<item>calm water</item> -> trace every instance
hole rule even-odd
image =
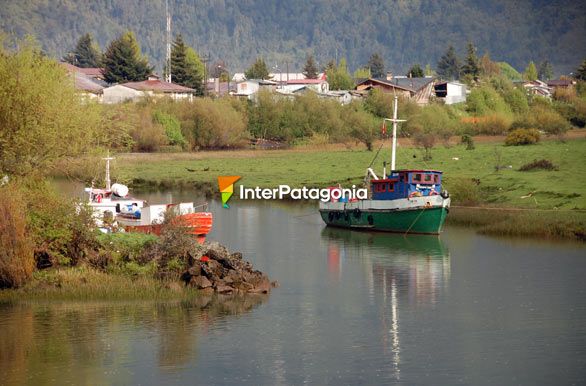
[[[212,203],[216,223],[210,237],[240,252],[281,285],[268,296],[220,300],[207,297],[185,304],[123,303],[83,303],[27,304],[0,307],[0,384],[61,385],[141,384],[146,385],[175,384],[325,385],[400,384],[493,384],[497,385],[586,384],[586,250],[585,245],[482,237],[462,228],[448,228],[440,238],[424,236],[405,237],[378,233],[362,233],[324,228],[314,206],[273,203],[234,202],[229,210]],[[182,199],[181,194],[151,194],[151,202]]]

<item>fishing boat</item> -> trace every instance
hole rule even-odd
[[[369,198],[361,200],[333,199],[327,202],[320,202],[319,212],[322,218],[328,226],[365,230],[395,232],[407,234],[439,234],[449,211],[450,203],[449,193],[442,189],[443,172],[437,170],[417,169],[396,169],[397,124],[405,121],[397,119],[397,97],[395,97],[393,119],[384,119],[393,123],[391,169],[388,174],[385,167],[380,179],[372,169],[368,167],[365,182],[369,189]]]
[[[129,232],[135,232],[155,234],[160,234],[162,225],[167,214],[173,214],[173,222],[186,228],[187,232],[194,235],[199,242],[203,242],[210,231],[213,223],[213,214],[207,211],[207,203],[197,206],[192,202],[150,205],[144,200],[135,198],[129,195],[129,190],[127,186],[116,183],[111,185],[110,172],[110,161],[115,158],[109,157],[104,158],[106,165],[105,188],[97,189],[93,187],[85,188],[88,198],[87,205],[93,209],[96,224],[102,229],[107,229],[110,224]]]

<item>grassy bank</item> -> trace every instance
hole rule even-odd
[[[495,236],[506,236],[537,237],[547,239],[562,239],[586,241],[586,212],[543,210],[522,210],[508,209],[498,210],[487,208],[475,208],[457,207],[451,209],[446,224],[461,226],[472,227],[476,229],[478,233]]]
[[[504,146],[500,143],[478,143],[475,150],[465,150],[464,145],[438,146],[432,150],[432,161],[424,161],[422,150],[407,146],[398,147],[397,164],[402,168],[430,168],[444,171],[446,188],[450,190],[456,204],[485,204],[523,208],[558,209],[586,209],[586,195],[584,189],[586,178],[586,139],[574,139],[564,143],[557,141],[546,141],[530,146]],[[317,148],[265,151],[244,151],[167,154],[119,154],[115,166],[115,174],[133,187],[186,187],[203,188],[211,192],[216,192],[217,175],[242,175],[241,183],[250,186],[273,187],[280,184],[318,186],[326,186],[338,183],[346,185],[359,184],[362,180],[366,168],[371,162],[376,153],[355,148],[349,149],[329,146],[324,148]],[[537,159],[549,159],[558,169],[550,171],[540,170],[526,172],[518,171],[522,166]],[[390,161],[390,151],[387,144],[372,167],[381,175],[383,160]],[[496,172],[496,166],[503,168]]]
[[[185,300],[196,296],[197,291],[186,287],[177,282],[167,282],[144,276],[135,277],[104,272],[85,266],[79,266],[35,271],[32,280],[21,288],[0,290],[0,302],[13,302],[27,300]]]

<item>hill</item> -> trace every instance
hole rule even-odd
[[[295,0],[279,2],[267,0],[170,0],[173,16],[173,33],[183,33],[186,41],[201,53],[210,53],[212,60],[223,59],[231,71],[243,71],[261,54],[271,66],[278,64],[283,71],[287,61],[292,69],[299,69],[308,52],[313,52],[320,67],[333,58],[346,57],[352,70],[365,64],[373,51],[382,53],[388,69],[401,74],[413,63],[434,65],[450,43],[462,54],[469,39],[477,45],[480,54],[489,51],[493,59],[509,63],[523,71],[529,60],[540,61],[547,58],[553,64],[557,74],[572,71],[586,56],[586,2],[567,0],[548,1],[544,0],[446,0],[442,1],[406,0],[391,1],[387,0]],[[129,28],[136,33],[143,50],[160,71],[165,53],[165,1],[115,0],[4,0],[0,12],[0,30],[21,36],[28,34],[34,35],[49,55],[60,57],[72,49],[79,36],[86,32],[93,33],[102,48],[112,39]]]

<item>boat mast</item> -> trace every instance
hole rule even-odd
[[[106,158],[102,158],[105,160],[106,160],[106,173],[105,177],[106,189],[107,191],[111,190],[110,168],[110,160],[113,160],[114,158],[109,156],[109,150]]]
[[[393,119],[386,118],[383,120],[393,122],[392,143],[391,174],[396,168],[396,157],[397,135],[397,123],[401,122],[405,122],[407,120],[397,119],[398,111],[398,98],[395,94],[394,100],[393,115]],[[387,178],[384,175],[383,178]]]

